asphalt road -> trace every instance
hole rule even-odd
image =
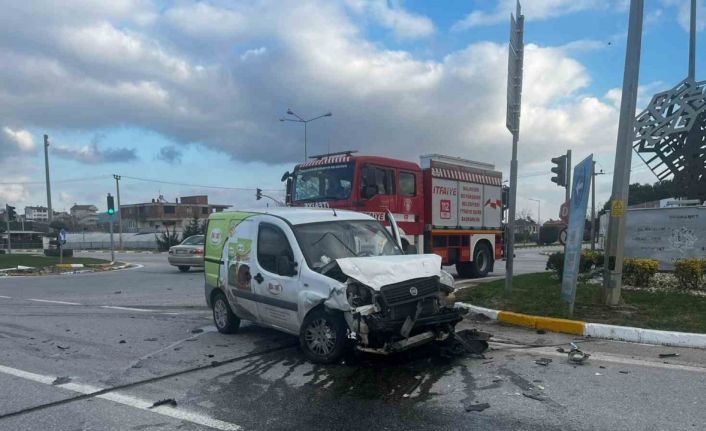
[[[125,254],[119,259],[142,264],[141,268],[106,273],[37,277],[0,278],[0,413],[0,430],[199,430],[203,429],[262,430],[448,430],[471,429],[523,430],[631,430],[702,429],[706,419],[702,405],[706,390],[706,351],[585,340],[578,344],[593,355],[585,366],[572,366],[555,348],[572,340],[568,335],[544,334],[484,322],[464,321],[462,327],[479,327],[493,333],[495,341],[484,357],[444,358],[431,348],[386,358],[361,355],[348,357],[344,363],[330,366],[313,365],[302,358],[294,337],[244,323],[241,333],[227,336],[215,332],[203,299],[202,272],[181,273],[166,264],[164,255]],[[528,261],[521,263],[525,251],[518,251],[518,267],[536,268],[544,260],[535,252],[527,251]],[[679,358],[659,359],[658,353],[679,352]],[[164,399],[173,399],[177,405],[150,406]],[[539,357],[553,360],[546,367],[535,363]],[[466,411],[484,403],[490,405],[484,411]]]

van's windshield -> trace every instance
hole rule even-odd
[[[293,228],[301,249],[310,268],[318,270],[337,258],[392,255],[401,255],[401,251],[388,231],[379,222],[371,220],[343,220],[339,221],[315,223],[296,225]]]

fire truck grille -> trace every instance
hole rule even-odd
[[[394,284],[383,286],[380,291],[385,303],[389,306],[420,300],[425,297],[435,294],[439,292],[439,277],[435,277],[422,278],[410,280]]]

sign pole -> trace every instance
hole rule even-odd
[[[629,186],[636,103],[638,86],[644,4],[644,0],[631,0],[626,54],[618,133],[617,139],[611,200],[611,210],[608,227],[604,266],[604,299],[606,304],[611,306],[618,305],[621,295],[625,234],[625,226],[624,209],[628,201]]]
[[[569,317],[573,317],[577,280],[580,269],[580,262],[588,201],[589,191],[593,169],[593,156],[591,155],[576,165],[574,173],[570,199],[567,238],[565,245],[564,266],[562,279],[561,299],[568,304],[569,308]]]
[[[517,149],[519,137],[523,69],[523,61],[524,45],[523,41],[524,17],[521,13],[521,6],[517,0],[516,9],[516,17],[511,15],[511,28],[508,58],[507,105],[506,126],[513,136],[512,147],[512,156],[510,170],[510,182],[508,216],[508,221],[505,235],[506,247],[506,259],[505,292],[509,294],[512,290],[512,282],[514,266],[514,232],[516,209],[517,179],[518,164],[517,157]]]
[[[109,223],[110,229],[110,238],[111,258],[111,262],[115,262],[114,250],[113,221],[113,217],[111,214]]]

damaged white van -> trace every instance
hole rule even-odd
[[[218,330],[224,333],[236,333],[242,319],[297,335],[304,353],[312,361],[326,363],[337,361],[352,340],[360,350],[381,353],[394,352],[435,340],[442,341],[453,335],[455,326],[462,318],[462,311],[453,307],[453,277],[441,269],[441,257],[431,254],[404,255],[394,235],[397,231],[393,220],[392,234],[380,223],[366,214],[342,210],[297,208],[277,208],[259,212],[223,212],[210,215],[207,229],[205,255],[205,294]]]

